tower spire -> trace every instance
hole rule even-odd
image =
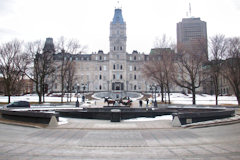
[[[189,12],[190,18],[192,16],[191,13],[191,3],[189,3]]]
[[[118,0],[116,5],[115,9],[121,9],[122,7],[120,4],[119,0]]]

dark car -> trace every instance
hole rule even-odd
[[[10,104],[9,104],[6,106],[7,108],[12,107],[23,107],[30,108],[30,103],[26,101],[16,101],[18,102],[14,102]]]

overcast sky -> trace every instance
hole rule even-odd
[[[105,53],[109,52],[109,37],[110,21],[112,21],[114,10],[117,4],[117,0],[0,0],[0,42],[6,42],[15,38],[26,41],[43,40],[47,37],[51,37],[55,40],[62,36],[69,38],[75,38],[79,40],[82,45],[88,45],[87,53],[96,52],[102,49]],[[232,36],[240,36],[240,0],[119,0],[122,8],[123,17],[127,26],[127,51],[137,50],[141,52],[149,53],[151,48],[153,48],[155,39],[165,34],[173,40],[176,41],[176,23],[181,21],[185,16],[191,2],[192,16],[198,17],[207,22],[208,37],[219,33],[224,34],[229,37]]]

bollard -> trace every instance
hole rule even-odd
[[[120,122],[121,120],[121,110],[119,109],[111,109],[111,122]]]
[[[78,98],[76,102],[76,107],[79,107],[79,103]]]

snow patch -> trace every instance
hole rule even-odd
[[[167,120],[172,121],[173,118],[172,115],[166,115],[162,116],[158,116],[154,118],[143,117],[137,118],[132,119],[124,120],[124,122],[138,122],[136,121],[140,122],[143,121],[141,122],[148,121],[152,121],[163,120]]]

